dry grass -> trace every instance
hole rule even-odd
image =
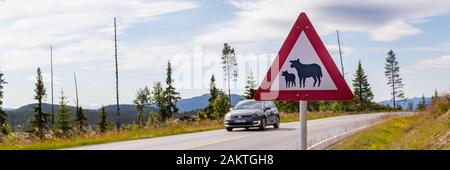
[[[445,149],[450,149],[450,97],[442,97],[433,101],[432,105],[428,107],[426,111],[423,111],[411,117],[395,117],[379,125],[372,127],[367,130],[354,135],[339,143],[332,147],[331,149],[339,149],[346,150],[350,149],[363,150],[382,150],[386,149],[401,150],[422,150]]]
[[[40,149],[38,150],[56,149],[95,144],[96,144],[137,139],[148,138],[187,133],[198,132],[222,128],[222,120],[218,120],[214,121],[199,121],[193,122],[173,121],[157,127],[153,126],[148,126],[143,128],[123,130],[119,132],[115,131],[109,131],[105,133],[100,133],[93,131],[67,138],[54,138],[43,140],[36,139],[24,133],[16,133],[4,138],[2,143],[0,145],[0,149],[5,150],[28,149]]]

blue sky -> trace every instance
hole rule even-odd
[[[251,70],[260,82],[300,12],[306,12],[334,59],[338,63],[336,29],[340,30],[344,54],[344,62],[347,81],[350,85],[358,60],[362,61],[377,101],[389,99],[389,91],[383,71],[386,54],[390,48],[397,53],[401,68],[400,72],[405,84],[404,90],[406,97],[431,95],[435,89],[441,92],[450,90],[450,1],[431,2],[423,0],[401,1],[391,1],[385,0],[369,1],[344,0],[339,2],[328,0],[309,1],[305,0],[240,0],[176,0],[168,1],[146,0],[102,0],[96,1],[82,0],[72,1],[44,0],[39,1],[23,0],[2,0],[0,6],[0,67],[8,83],[5,90],[4,107],[16,107],[33,102],[35,76],[37,67],[41,67],[44,73],[48,96],[50,97],[49,75],[50,69],[49,46],[54,45],[55,96],[59,95],[59,90],[64,90],[72,105],[74,96],[73,73],[76,72],[79,84],[80,102],[85,108],[96,108],[100,106],[114,103],[114,84],[113,17],[119,17],[118,35],[121,103],[131,103],[137,89],[146,86],[152,86],[155,81],[164,81],[166,63],[170,60],[174,66],[175,84],[183,98],[200,95],[208,92],[209,77],[213,74],[218,78],[218,86],[222,88],[224,83],[219,58],[223,43],[228,42],[236,49],[239,65],[240,75],[237,82],[233,84],[232,93],[242,93],[247,73]]]

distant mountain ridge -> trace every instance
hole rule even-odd
[[[14,110],[16,109],[10,108],[1,108],[5,111],[9,111]]]
[[[29,127],[29,123],[32,119],[34,111],[33,107],[37,104],[29,104],[13,110],[5,110],[8,114],[8,120],[13,129],[23,130]],[[129,124],[135,122],[136,122],[137,118],[135,109],[133,105],[124,104],[119,105],[121,115],[120,116],[120,121],[125,124]],[[86,114],[88,124],[93,125],[97,125],[100,109],[83,109],[85,116]],[[108,121],[115,122],[117,113],[116,109],[116,105],[108,105],[104,107],[108,115]],[[42,105],[43,111],[47,113],[51,113],[51,104],[43,103]],[[143,115],[147,118],[149,113],[157,109],[151,106],[147,106],[145,109],[145,114]],[[75,116],[76,107],[72,106],[68,106],[70,111],[70,117],[73,119]],[[60,107],[59,105],[54,105],[55,115]]]
[[[421,102],[422,98],[423,97],[412,97],[414,98],[403,99],[405,100],[400,100],[396,101],[396,105],[398,105],[402,107],[402,109],[408,109],[409,103],[410,101],[413,105],[413,109],[416,109],[419,103]],[[382,105],[388,105],[392,107],[393,105],[393,101],[391,100],[385,100],[383,101],[377,102]],[[425,100],[425,105],[427,105],[431,104],[431,97],[426,97]]]
[[[20,107],[16,109],[4,109],[8,114],[8,120],[11,126],[15,129],[22,130],[28,128],[34,112],[33,107],[37,104],[28,104]],[[177,104],[179,110],[179,114],[173,116],[177,117],[181,116],[185,112],[193,111],[202,109],[206,108],[208,104],[209,94],[205,94],[203,95],[179,100]],[[125,124],[129,124],[137,121],[137,116],[136,111],[134,106],[130,104],[119,104],[120,114],[120,121]],[[98,121],[98,117],[100,110],[100,108],[96,109],[83,109],[85,114],[88,119],[88,123],[92,125],[96,125]],[[116,122],[117,115],[116,105],[105,105],[105,109],[108,114],[108,121]],[[150,112],[158,111],[156,107],[152,105],[148,105],[145,109],[144,114],[144,118],[147,120]],[[234,105],[238,103],[243,97],[239,95],[233,94],[231,96],[232,104]],[[51,104],[43,103],[42,106],[44,112],[51,113]],[[71,114],[72,119],[75,115],[76,108],[73,106],[68,106]],[[54,105],[55,115],[60,106],[58,105]]]
[[[208,99],[210,98],[210,94],[203,94],[203,95],[185,99],[180,99],[182,100],[178,101],[177,106],[178,107],[180,112],[185,112],[195,110],[203,109],[207,107],[208,105]],[[240,95],[235,94],[231,94],[231,99],[232,105],[236,105],[239,101],[243,99],[244,98]]]

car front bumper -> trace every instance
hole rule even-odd
[[[256,127],[260,126],[261,122],[263,119],[260,117],[253,117],[251,118],[233,119],[226,120],[224,121],[225,127],[230,128],[239,128],[252,127]]]

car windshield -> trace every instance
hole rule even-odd
[[[261,102],[253,101],[242,101],[244,102],[240,102],[233,108],[236,109],[261,109],[262,107]]]

